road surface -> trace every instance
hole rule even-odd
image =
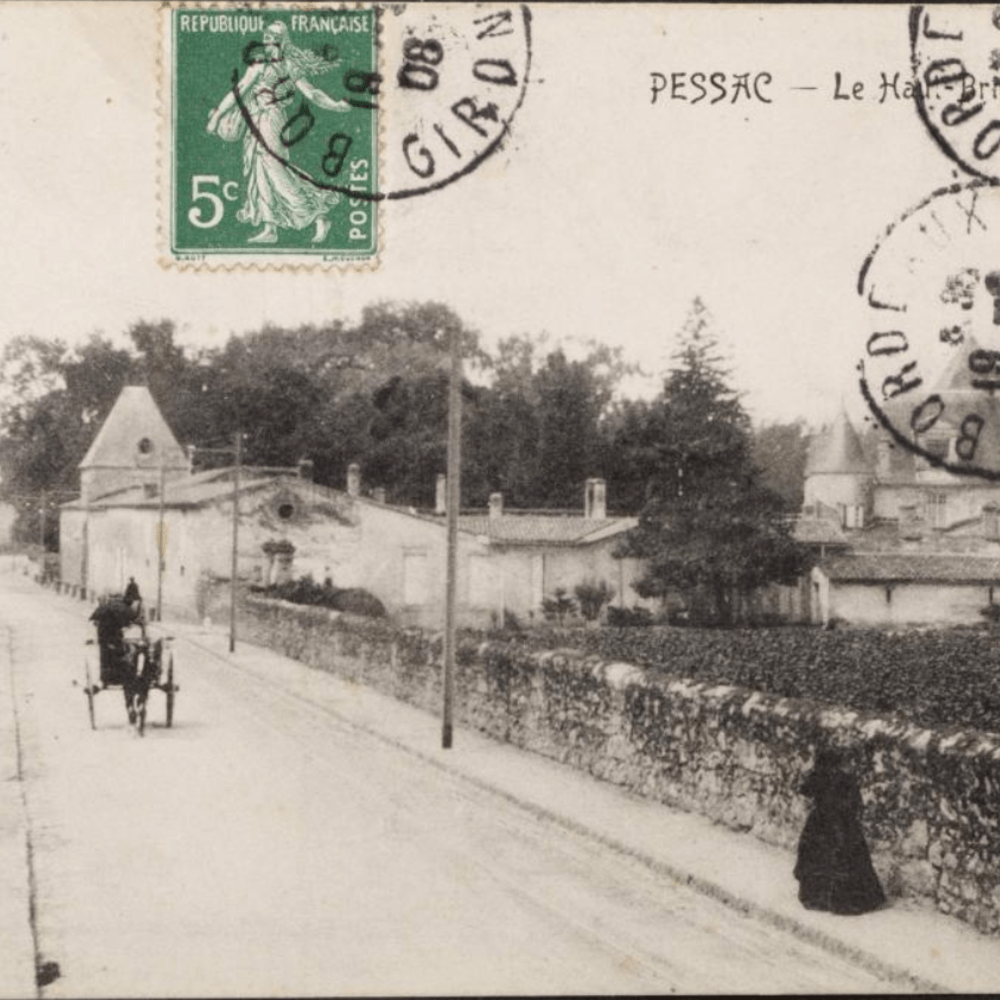
[[[174,641],[179,692],[174,728],[164,728],[164,696],[153,691],[147,735],[140,739],[130,730],[117,690],[97,696],[98,731],[90,731],[82,687],[88,605],[38,589],[23,577],[0,576],[0,666],[8,672],[16,708],[29,827],[34,933],[39,960],[58,963],[60,976],[41,989],[41,996],[136,996],[551,993],[733,993],[886,992],[898,986],[676,883],[578,832],[571,832],[358,729],[338,715],[337,706],[351,691],[320,672],[275,663],[274,677],[240,668],[239,658],[210,653],[193,630]]]

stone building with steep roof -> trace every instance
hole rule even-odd
[[[125,388],[80,465],[81,497],[60,509],[60,558],[62,583],[91,595],[122,590],[129,576],[135,576],[147,603],[175,616],[202,617],[212,602],[212,593],[232,577],[235,526],[237,576],[241,582],[263,584],[310,574],[318,584],[328,578],[339,588],[361,588],[375,595],[402,624],[441,625],[445,592],[446,528],[442,507],[424,512],[385,503],[381,489],[364,496],[359,468],[351,466],[343,492],[312,483],[307,461],[293,468],[226,468],[197,472],[144,387]],[[500,495],[493,496],[488,512],[462,514],[458,534],[458,611],[461,622],[486,626],[513,614],[525,622],[539,615],[543,598],[590,580],[609,584],[615,604],[638,603],[631,586],[641,571],[638,561],[613,557],[621,535],[635,525],[635,519],[607,516],[602,480],[589,480],[581,513],[504,512]],[[443,498],[443,477],[439,478],[438,495]]]
[[[128,386],[123,389],[79,466],[81,491],[81,499],[85,502],[137,485],[158,484],[162,475],[167,481],[190,474],[191,464],[187,454],[177,442],[146,386]]]

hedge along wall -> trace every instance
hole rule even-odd
[[[768,842],[794,849],[809,805],[797,791],[818,741],[831,740],[847,750],[865,802],[864,826],[877,868],[890,897],[915,896],[990,933],[1000,932],[1000,737],[975,733],[949,735],[900,722],[728,686],[688,681],[566,650],[531,653],[501,643],[461,644],[456,675],[456,722],[563,762],[654,800],[699,813]],[[395,633],[381,622],[347,627],[329,611],[251,598],[242,630],[247,639],[434,712],[441,704],[441,641],[413,629]]]

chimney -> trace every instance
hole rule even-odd
[[[312,460],[305,458],[301,458],[297,464],[297,470],[299,478],[312,482],[314,477],[314,464]]]
[[[361,488],[361,479],[360,466],[356,463],[352,463],[348,466],[347,477],[347,494],[354,497],[360,496]]]
[[[923,534],[922,529],[923,525],[918,516],[917,504],[900,504],[898,524],[900,537],[905,540],[915,541],[921,539]]]
[[[447,511],[447,477],[443,474],[438,474],[436,479],[435,494],[435,513],[439,515],[444,515]]]
[[[586,519],[603,519],[607,518],[606,501],[606,485],[605,480],[598,478],[591,478],[586,481],[585,488],[585,500],[584,511]]]
[[[489,518],[493,520],[501,517],[503,513],[503,497],[501,492],[491,493],[489,499]]]
[[[876,472],[879,479],[884,480],[889,479],[892,473],[892,454],[893,444],[886,436],[878,440],[876,447]]]
[[[982,509],[982,516],[983,536],[985,540],[995,542],[1000,541],[1000,506],[994,503],[988,503]]]
[[[384,487],[378,487],[373,490],[373,499],[380,504],[386,504],[386,491]]]

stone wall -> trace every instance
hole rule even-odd
[[[513,651],[503,643],[459,646],[456,676],[456,722],[558,760],[658,801],[692,811],[792,850],[805,820],[807,803],[797,792],[818,741],[830,741],[845,749],[863,790],[865,831],[889,898],[916,897],[991,934],[1000,931],[1000,737],[973,733],[944,734],[903,723],[731,687],[697,683],[564,650],[535,654]],[[441,640],[413,629],[395,633],[381,622],[348,627],[335,613],[251,598],[240,628],[245,638],[429,710],[441,710]]]

